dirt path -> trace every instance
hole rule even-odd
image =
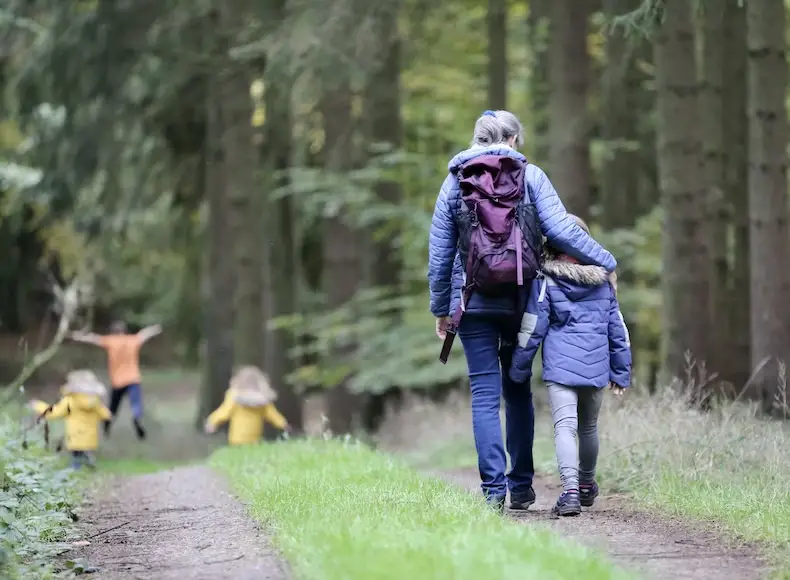
[[[578,517],[556,518],[549,512],[560,491],[559,485],[544,477],[538,477],[534,485],[538,501],[526,512],[508,512],[519,521],[548,526],[589,546],[608,552],[613,560],[625,568],[636,571],[656,580],[673,579],[718,580],[750,580],[765,577],[767,570],[754,549],[734,545],[711,532],[687,523],[653,516],[629,507],[627,499],[619,497],[599,497],[595,506]],[[468,470],[454,470],[435,474],[479,494],[479,480],[476,472]]]
[[[194,580],[285,580],[289,576],[265,537],[245,514],[244,509],[226,490],[220,479],[207,466],[181,468],[153,474],[119,479],[106,486],[86,509],[83,523],[90,545],[70,553],[69,558],[83,558],[101,570],[94,577],[110,580],[123,579]]]

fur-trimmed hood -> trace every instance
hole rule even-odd
[[[548,276],[565,280],[587,286],[596,286],[605,283],[608,279],[608,275],[605,269],[599,266],[585,265],[551,258],[544,261],[543,270]]]
[[[255,366],[246,366],[240,368],[232,377],[228,393],[236,403],[244,407],[260,407],[272,403],[277,399],[277,392],[272,388],[267,375]]]
[[[616,295],[617,290],[616,275],[607,273],[605,269],[599,266],[578,264],[574,262],[558,259],[548,256],[544,261],[542,270],[545,275],[553,280],[553,283],[562,288],[564,293],[574,300],[581,298],[603,284],[610,283]]]
[[[107,390],[105,386],[96,376],[91,370],[78,370],[68,373],[65,384],[62,386],[61,391],[63,395],[92,395],[102,398],[107,395]]]

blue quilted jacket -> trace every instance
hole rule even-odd
[[[462,198],[457,176],[458,169],[469,160],[481,155],[506,155],[527,161],[521,153],[505,145],[495,145],[487,147],[474,146],[457,154],[448,164],[449,173],[442,186],[437,199],[430,229],[428,278],[430,289],[430,310],[435,317],[451,315],[460,304],[465,256],[458,254],[458,233],[456,215]],[[554,188],[544,172],[535,165],[528,164],[525,174],[525,189],[530,201],[535,204],[542,234],[551,242],[552,246],[584,263],[600,266],[611,272],[615,270],[616,264],[614,257],[576,224],[568,215]],[[493,299],[472,294],[467,309],[467,314],[516,315],[516,306],[519,301],[511,299]],[[523,307],[525,295],[520,302]]]
[[[542,342],[543,381],[569,386],[602,388],[611,382],[623,387],[631,386],[631,352],[628,332],[619,308],[614,289],[605,270],[596,266],[574,264],[565,261],[547,260],[543,267],[544,275],[533,284],[521,324],[509,374],[513,382],[522,383],[530,379],[533,360]]]

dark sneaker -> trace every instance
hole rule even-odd
[[[138,439],[143,440],[146,438],[146,432],[139,420],[135,419],[133,422],[136,433]]]
[[[533,488],[531,486],[528,491],[520,494],[511,494],[511,498],[510,509],[515,510],[527,510],[530,506],[534,504],[536,500],[536,496]]]
[[[574,490],[570,490],[562,493],[555,504],[552,509],[552,513],[559,516],[575,516],[581,514],[581,505],[578,491]]]
[[[499,513],[503,513],[505,505],[506,499],[506,495],[490,495],[486,497],[486,501],[487,505]]]
[[[599,488],[596,482],[593,482],[589,484],[580,484],[579,489],[580,502],[582,507],[592,507],[599,494]]]

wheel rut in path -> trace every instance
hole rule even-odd
[[[769,571],[754,547],[742,545],[726,540],[700,525],[657,516],[632,508],[625,497],[603,495],[598,498],[594,507],[585,509],[581,516],[557,518],[550,511],[561,490],[560,486],[544,476],[537,476],[533,485],[538,501],[525,512],[507,510],[507,515],[520,522],[545,526],[588,546],[607,553],[620,566],[654,580],[677,579],[710,580],[753,580],[766,577]],[[480,494],[478,473],[471,470],[451,470],[433,473],[439,477]]]
[[[270,542],[247,515],[243,506],[228,493],[220,477],[204,466],[182,468],[139,476],[116,478],[106,484],[86,507],[82,521],[85,537],[91,544],[69,553],[69,558],[84,558],[90,565],[99,567],[99,572],[91,577],[109,580],[123,579],[190,580],[286,580],[289,576],[286,567],[272,548]]]

